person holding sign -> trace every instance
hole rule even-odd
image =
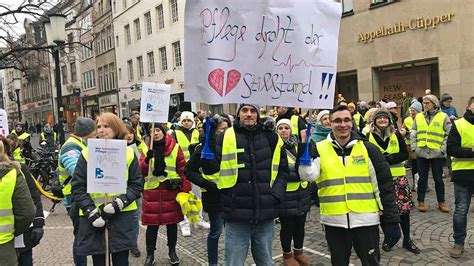
[[[108,231],[108,242],[109,250],[112,255],[112,261],[113,265],[128,265],[129,250],[136,248],[136,242],[135,235],[132,228],[134,221],[134,212],[137,208],[136,200],[140,195],[143,190],[143,181],[136,156],[131,148],[127,148],[126,157],[126,167],[123,178],[126,180],[126,193],[122,194],[108,194],[109,197],[101,193],[87,193],[87,164],[95,162],[88,162],[88,154],[93,151],[84,148],[75,169],[72,180],[72,199],[77,204],[80,209],[80,214],[77,251],[77,255],[92,255],[94,265],[104,265],[106,251],[105,244],[107,240],[104,233]],[[123,140],[127,132],[124,124],[114,113],[103,113],[96,120],[98,139],[116,139]],[[105,229],[106,223],[108,229]],[[108,198],[108,202],[104,201]]]
[[[252,104],[240,104],[237,113],[237,117],[233,126],[217,137],[214,160],[200,160],[206,162],[202,167],[203,172],[210,175],[220,172],[217,185],[221,192],[223,212],[223,217],[225,224],[225,265],[244,265],[247,255],[250,243],[254,260],[257,265],[273,265],[272,250],[272,242],[274,235],[274,221],[279,206],[285,195],[286,183],[289,173],[287,157],[282,150],[283,142],[273,129],[262,124],[259,114],[259,106]]]
[[[286,193],[279,210],[279,218],[281,223],[280,240],[282,246],[284,265],[310,265],[310,261],[303,253],[303,246],[305,231],[306,216],[310,209],[311,205],[311,192],[307,182],[302,182],[298,174],[297,165],[299,164],[298,149],[300,152],[306,148],[300,145],[298,148],[298,140],[297,136],[292,134],[292,128],[291,121],[287,119],[282,119],[277,122],[276,128],[277,134],[280,136],[284,143],[282,151],[287,155],[288,163],[290,174],[287,180]],[[293,252],[291,247],[293,241]],[[315,145],[312,141],[310,144]]]
[[[156,246],[158,230],[160,225],[166,225],[167,231],[167,237],[169,252],[169,260],[172,265],[179,264],[180,260],[176,253],[177,235],[177,224],[183,220],[183,216],[181,208],[176,199],[180,192],[189,192],[191,189],[191,185],[184,175],[184,169],[186,162],[182,151],[180,147],[176,142],[164,129],[161,123],[155,123],[153,133],[153,141],[152,146],[145,156],[140,157],[140,166],[145,179],[145,190],[143,193],[142,224],[147,226],[146,235],[146,242],[147,256],[145,261],[145,265],[150,266],[154,264],[154,253]]]

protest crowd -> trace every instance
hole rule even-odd
[[[112,113],[103,113],[94,120],[84,117],[77,118],[73,132],[59,150],[56,185],[51,188],[67,209],[74,229],[73,257],[75,265],[87,265],[87,256],[91,256],[94,265],[104,265],[109,252],[112,265],[128,265],[129,254],[138,258],[145,251],[145,265],[154,265],[155,257],[167,256],[171,265],[180,264],[180,257],[176,249],[179,230],[184,237],[192,237],[192,224],[209,230],[207,240],[207,256],[209,265],[244,265],[250,248],[256,265],[273,265],[272,240],[279,237],[284,265],[311,265],[319,262],[310,260],[304,252],[306,216],[311,210],[319,213],[333,265],[349,265],[352,247],[363,265],[379,265],[381,248],[389,253],[400,240],[408,255],[421,252],[410,236],[410,213],[417,209],[421,212],[429,211],[424,199],[428,188],[428,173],[431,168],[438,209],[443,213],[454,213],[452,220],[454,244],[448,252],[454,259],[462,256],[466,234],[467,215],[473,190],[472,176],[474,169],[474,96],[468,100],[466,110],[459,115],[451,104],[452,97],[444,93],[440,99],[428,92],[418,99],[406,97],[398,107],[395,102],[375,101],[346,102],[341,94],[333,110],[309,110],[303,113],[294,108],[276,106],[268,109],[252,104],[240,104],[235,115],[185,111],[176,113],[168,123],[140,123],[140,113],[136,112],[123,119]],[[40,194],[44,192],[36,185],[28,166],[31,150],[30,135],[23,123],[17,123],[9,136],[0,138],[0,168],[2,199],[0,203],[0,265],[32,265],[32,253],[35,246],[49,244],[41,242],[45,222]],[[88,172],[89,156],[88,143],[91,139],[126,140],[127,146],[124,156],[126,192],[122,194],[88,193]],[[155,254],[159,227],[166,227],[168,254]],[[57,144],[56,134],[48,123],[44,128],[40,142],[48,147]],[[445,199],[444,177],[450,177],[454,185],[455,199]],[[140,224],[146,227],[146,247],[139,247],[137,243]],[[224,241],[225,262],[218,261],[218,241]],[[15,248],[13,239],[23,235],[23,247]],[[446,200],[455,200],[455,210],[449,210]],[[280,223],[280,232],[275,232],[275,223]],[[379,227],[383,233],[383,240],[379,241]],[[443,172],[443,165],[448,166],[448,171]]]

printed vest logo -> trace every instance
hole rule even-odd
[[[364,165],[366,162],[366,160],[363,155],[359,155],[361,156],[353,156],[351,157],[352,161],[352,164],[355,165]]]

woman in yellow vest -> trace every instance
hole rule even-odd
[[[411,150],[410,134],[415,118],[417,114],[422,112],[422,107],[421,103],[416,100],[415,99],[409,108],[409,116],[404,119],[403,123],[402,128],[406,130],[405,136],[407,148],[409,153],[409,158],[411,167],[411,171],[413,180],[413,184],[412,191],[416,191],[417,189],[419,176],[418,174],[418,170],[416,156],[415,152]]]
[[[31,196],[28,190],[28,186],[18,164],[11,161],[6,154],[3,142],[0,141],[0,211],[0,239],[0,265],[18,265],[17,254],[14,245],[14,238],[28,230],[35,217],[36,208],[34,204]]]
[[[407,250],[416,254],[420,254],[420,251],[413,242],[410,237],[410,213],[414,208],[413,199],[406,174],[404,162],[408,157],[408,153],[405,142],[402,135],[395,129],[392,123],[391,115],[386,109],[381,109],[374,114],[374,122],[368,137],[369,141],[379,148],[390,166],[390,170],[393,177],[393,181],[395,194],[395,199],[400,217],[400,223],[404,237],[403,246]],[[388,251],[396,244],[389,239],[385,238],[382,246],[383,250]],[[385,231],[384,221],[382,215],[381,220],[382,229]]]
[[[284,142],[281,152],[286,152],[290,173],[287,181],[286,192],[279,209],[279,218],[281,223],[280,240],[282,246],[284,265],[310,265],[310,261],[303,253],[303,244],[304,240],[306,216],[310,209],[311,203],[311,192],[307,182],[303,182],[300,180],[296,166],[298,159],[297,157],[298,141],[297,135],[292,135],[292,127],[291,120],[287,119],[280,119],[277,124],[276,128],[277,134],[281,137]],[[292,241],[293,243],[293,251],[292,248]]]
[[[177,224],[183,220],[183,215],[180,206],[176,200],[178,193],[183,192],[189,192],[191,189],[191,184],[186,178],[184,174],[185,161],[183,153],[180,147],[172,137],[166,132],[161,124],[155,123],[153,134],[153,148],[147,152],[146,156],[142,156],[140,160],[140,165],[142,172],[145,177],[145,189],[143,193],[142,218],[142,224],[147,226],[146,233],[146,244],[147,256],[145,262],[145,266],[151,266],[154,262],[154,253],[156,246],[158,230],[160,225],[166,225],[167,238],[169,251],[169,261],[172,265],[180,263],[180,260],[176,253],[177,235]],[[149,174],[149,165],[151,165],[151,171]]]
[[[79,256],[85,256],[92,255],[93,265],[103,265],[105,258],[105,226],[107,220],[108,228],[109,249],[112,254],[112,265],[128,265],[129,250],[136,248],[136,244],[134,232],[134,216],[137,209],[136,199],[140,197],[140,195],[143,190],[143,179],[139,168],[138,161],[132,149],[127,147],[126,156],[127,171],[123,173],[127,185],[125,194],[109,194],[108,203],[104,194],[100,193],[87,193],[87,183],[88,149],[84,148],[81,156],[78,161],[71,181],[72,189],[72,200],[77,204],[80,209],[80,213],[77,252]],[[103,113],[96,119],[97,130],[97,134],[100,139],[118,139],[123,140],[127,132],[127,130],[122,120],[112,113]]]

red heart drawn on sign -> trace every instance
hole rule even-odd
[[[222,98],[223,95],[224,77],[225,71],[219,68],[210,72],[208,76],[208,81],[210,85]]]
[[[227,77],[226,87],[226,91],[225,95],[227,95],[236,87],[239,82],[241,77],[241,73],[238,71],[234,69],[228,72]]]

